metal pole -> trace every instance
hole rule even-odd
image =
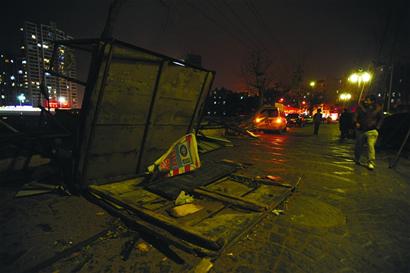
[[[391,102],[392,93],[393,77],[394,69],[394,65],[392,62],[391,69],[389,85],[389,88],[387,98],[387,107],[386,112],[388,113],[390,112]]]
[[[394,168],[396,165],[400,157],[401,153],[409,138],[410,134],[410,127],[409,129],[401,145],[401,146],[398,151],[393,161],[389,164],[389,168]]]
[[[362,83],[362,86],[358,100],[357,104],[358,103],[359,104],[361,100],[365,85],[365,83]]]

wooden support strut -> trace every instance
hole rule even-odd
[[[194,193],[214,199],[226,203],[249,210],[260,212],[267,210],[267,206],[263,204],[248,200],[244,198],[228,194],[210,190],[204,187],[200,187],[198,188],[193,190]]]
[[[126,212],[122,211],[112,206],[112,202],[104,200],[99,196],[92,193],[88,193],[84,195],[88,198],[87,199],[101,207],[107,211],[114,216],[121,218],[124,222],[126,224],[132,228],[135,228],[143,233],[148,234],[166,243],[174,246],[188,253],[200,256],[216,256],[218,252],[208,250],[208,249],[200,247],[196,245],[183,240],[180,238],[173,235],[168,231],[160,228],[147,222],[142,220],[135,216],[133,216]]]
[[[236,175],[231,174],[230,177],[231,178],[236,181],[241,182],[249,183],[250,182],[254,182],[265,185],[277,186],[282,187],[289,188],[291,189],[295,187],[291,185],[291,184],[274,181],[270,179],[258,178],[252,178],[240,175]]]
[[[208,249],[214,250],[218,250],[222,248],[225,243],[224,238],[218,238],[218,239],[205,236],[187,227],[173,219],[167,217],[161,214],[145,209],[141,207],[131,206],[113,197],[98,190],[94,189],[89,189],[89,191],[100,196],[104,199],[117,204],[131,211],[144,220],[155,225],[159,226],[164,229],[176,236],[181,236],[186,240],[192,243]]]

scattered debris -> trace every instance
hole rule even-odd
[[[227,159],[223,159],[222,161],[221,159],[221,162],[236,166],[237,167],[243,169],[245,168],[244,164],[231,160]]]
[[[135,244],[136,244],[140,237],[138,233],[137,233],[131,239],[124,243],[124,244],[121,251],[121,256],[123,261],[127,261],[131,253],[134,248]]]
[[[273,211],[271,212],[277,216],[282,215],[280,214],[284,214],[284,210],[279,209],[278,209],[271,210]]]
[[[281,180],[281,177],[278,176],[268,175],[267,174],[266,178],[272,180],[272,181],[276,181]]]
[[[148,243],[142,242],[138,244],[137,243],[136,247],[139,251],[144,252],[148,252],[150,248],[150,245],[146,244]]]
[[[185,191],[181,191],[175,201],[175,204],[176,206],[186,204],[192,203],[194,201],[194,197],[190,195],[185,193]]]
[[[197,212],[203,209],[203,207],[199,205],[193,204],[186,204],[182,205],[176,206],[169,210],[170,214],[171,215],[178,218],[179,217],[183,217]]]
[[[213,266],[213,264],[209,258],[204,258],[197,264],[198,265],[194,268],[193,273],[205,273],[210,271],[210,270]]]
[[[52,193],[56,193],[68,195],[72,195],[61,185],[55,185],[45,184],[34,181],[24,185],[23,186],[20,191],[17,192],[15,196],[16,198],[33,196],[41,194]]]
[[[258,136],[252,132],[248,130],[246,130],[246,133],[250,135],[250,136],[254,138],[258,138]]]
[[[295,187],[291,185],[291,184],[279,182],[277,181],[276,176],[272,176],[268,175],[270,176],[266,176],[266,178],[261,178],[260,176],[256,176],[254,180],[255,181],[262,184],[267,185],[271,185],[283,187],[287,188],[291,188]]]

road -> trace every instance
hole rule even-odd
[[[396,171],[388,168],[388,153],[378,153],[376,170],[370,171],[363,167],[355,165],[352,159],[353,140],[340,141],[337,125],[322,125],[318,136],[313,136],[312,127],[290,129],[287,134],[262,134],[259,141],[248,141],[238,138],[233,140],[235,147],[229,150],[214,151],[216,157],[220,156],[253,165],[243,171],[250,175],[275,175],[285,182],[293,184],[301,178],[297,190],[282,206],[283,213],[279,215],[272,213],[237,243],[224,251],[215,262],[211,272],[315,272],[410,272],[410,161],[402,159]],[[1,188],[1,201],[0,215],[3,225],[0,235],[2,242],[0,272],[19,272],[38,263],[53,254],[86,239],[114,223],[117,227],[93,243],[65,258],[44,268],[43,272],[185,272],[200,260],[176,249],[160,249],[162,245],[142,237],[126,262],[119,256],[125,244],[138,235],[121,225],[117,225],[113,218],[100,208],[77,196],[43,195],[31,198],[13,199],[14,192],[8,188]]]

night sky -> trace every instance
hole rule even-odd
[[[393,6],[392,1],[349,0],[340,1],[332,0],[265,0],[213,0],[205,1],[183,0],[130,0],[123,7],[113,35],[121,40],[177,58],[182,58],[187,52],[202,55],[204,67],[217,72],[215,87],[224,86],[233,89],[242,89],[244,85],[240,75],[240,66],[250,49],[257,47],[266,48],[274,60],[277,81],[288,82],[296,65],[300,62],[305,72],[303,80],[344,78],[352,69],[367,67],[377,56],[387,17]],[[51,21],[56,22],[58,27],[76,38],[87,38],[98,37],[102,31],[111,0],[25,1],[2,1],[2,15],[0,19],[0,50],[8,52],[18,49],[19,27],[24,20],[47,24]]]

